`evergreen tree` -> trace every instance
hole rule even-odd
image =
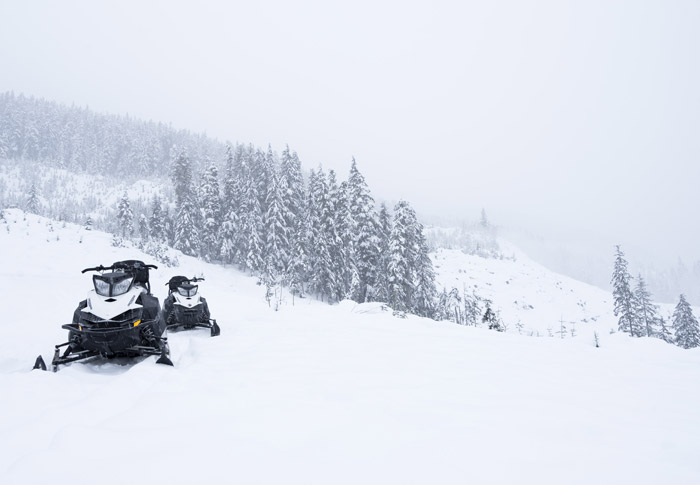
[[[435,318],[435,303],[437,295],[437,291],[435,285],[435,276],[432,262],[429,256],[429,249],[423,231],[423,227],[421,223],[416,223],[416,249],[415,272],[415,292],[413,304],[413,312],[418,315],[429,318]],[[460,303],[459,307],[461,307],[461,299],[458,292],[455,288],[456,296]],[[457,323],[462,323],[461,318]]]
[[[308,280],[309,271],[308,248],[309,240],[311,232],[307,217],[303,217],[295,226],[295,232],[289,257],[289,261],[286,278],[288,284],[292,295],[302,297],[304,296],[304,282]]]
[[[675,333],[675,339],[676,345],[685,349],[694,348],[700,346],[700,326],[692,311],[690,305],[681,293],[679,302],[677,305],[673,314],[673,326]]]
[[[125,191],[118,205],[117,210],[117,219],[119,226],[121,230],[122,237],[126,237],[131,234],[133,227],[132,228],[133,214],[130,205],[127,192]]]
[[[84,229],[89,231],[92,230],[93,222],[93,221],[90,215],[88,215],[85,221],[84,228]]]
[[[151,239],[161,242],[166,240],[165,222],[160,199],[156,193],[153,198],[151,206],[151,216],[149,220],[150,234]]]
[[[414,263],[416,259],[416,248],[415,229],[416,221],[415,214],[406,201],[401,201],[394,207],[394,221],[390,238],[388,274],[389,290],[389,303],[395,311],[406,312],[412,308],[414,289]]]
[[[212,163],[204,173],[200,189],[200,193],[202,201],[202,210],[203,220],[201,240],[202,249],[202,253],[206,260],[211,261],[219,257],[220,253],[219,240],[220,228],[221,209],[218,176],[218,168]]]
[[[142,240],[145,241],[149,239],[150,231],[148,225],[148,220],[145,214],[140,214],[138,222],[138,228],[139,234]]]
[[[656,336],[661,339],[668,343],[674,343],[674,339],[672,334],[666,325],[666,320],[662,317],[658,317],[657,324],[658,331]]]
[[[286,190],[284,184],[276,170],[273,169],[270,180],[270,185],[268,189],[266,202],[267,210],[264,219],[264,225],[266,228],[266,237],[264,250],[267,274],[278,276],[283,274],[287,266],[289,259],[289,254],[288,227],[285,222],[290,218],[286,213],[287,209],[284,204],[283,195]]]
[[[485,312],[482,319],[482,323],[486,324],[490,330],[495,330],[500,332],[504,331],[503,327],[498,316],[491,308],[490,304],[491,302],[487,299]]]
[[[649,337],[658,336],[656,327],[659,320],[658,311],[658,307],[652,303],[651,293],[649,291],[644,280],[640,274],[637,279],[637,284],[634,291],[634,306],[635,320],[643,335]]]
[[[359,280],[358,291],[352,298],[359,303],[376,299],[377,274],[379,255],[379,242],[376,218],[374,211],[374,202],[364,178],[357,168],[356,162],[353,157],[347,185],[349,209],[351,224],[350,232],[354,235],[353,267],[356,269]]]
[[[641,334],[634,310],[634,297],[630,285],[631,278],[627,269],[627,262],[624,258],[624,254],[619,245],[616,248],[616,257],[613,274],[611,282],[613,286],[614,315],[619,317],[618,327],[620,331],[627,332],[633,337],[640,336]]]
[[[26,211],[30,213],[37,214],[39,213],[40,202],[39,200],[38,191],[35,183],[31,183],[26,206]]]
[[[481,214],[480,224],[482,228],[488,228],[489,226],[489,224],[485,209],[483,208],[482,207]]]
[[[378,241],[379,253],[377,279],[375,298],[377,301],[388,302],[389,295],[388,269],[390,258],[390,239],[392,228],[391,218],[387,209],[386,204],[382,203],[380,209],[378,219]]]
[[[336,295],[335,278],[333,271],[333,263],[331,253],[332,239],[332,231],[329,232],[329,228],[332,224],[328,186],[323,170],[319,168],[318,172],[312,171],[309,181],[308,215],[311,233],[309,249],[310,270],[309,275],[309,289],[318,294],[322,301],[326,297],[330,300]]]
[[[200,249],[199,233],[197,228],[196,219],[198,216],[198,211],[193,198],[185,196],[181,201],[175,222],[175,248],[190,256],[198,256]]]

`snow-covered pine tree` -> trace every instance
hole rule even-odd
[[[38,190],[36,184],[32,183],[29,190],[26,206],[26,211],[33,214],[38,214],[39,212],[40,203],[38,194]]]
[[[330,170],[328,177],[328,208],[329,212],[325,230],[329,237],[332,272],[334,276],[335,299],[339,301],[352,296],[350,293],[353,282],[353,273],[354,273],[352,252],[353,246],[349,208],[347,197],[347,185],[344,181],[340,187],[337,182],[335,171]]]
[[[635,319],[643,335],[649,337],[658,336],[658,330],[656,327],[659,319],[657,306],[653,304],[651,295],[641,274],[638,274],[637,283],[634,292],[634,305]]]
[[[130,235],[133,229],[132,225],[133,217],[133,213],[130,207],[130,204],[127,192],[125,191],[123,195],[118,204],[117,211],[117,219],[121,232],[122,237],[126,237]]]
[[[165,227],[165,223],[163,215],[161,201],[157,193],[153,198],[151,205],[151,216],[149,220],[150,234],[150,238],[155,241],[162,242],[166,240]]]
[[[145,241],[149,239],[150,231],[148,224],[148,220],[146,215],[142,213],[139,215],[138,222],[138,229],[139,235],[142,241]]]
[[[482,228],[488,228],[489,226],[489,224],[485,209],[483,208],[482,207],[481,213],[480,224]]]
[[[423,227],[421,223],[416,222],[415,230],[416,246],[415,275],[415,289],[412,312],[418,315],[429,318],[435,318],[435,304],[437,296],[437,291],[435,285],[435,275],[432,262],[429,256],[429,250],[427,242],[423,232]],[[458,290],[454,289],[456,293],[456,298],[459,299],[461,307],[461,301]],[[460,317],[458,323],[462,324],[464,320]]]
[[[199,215],[199,211],[195,204],[194,197],[190,196],[184,196],[181,200],[181,204],[177,213],[175,224],[175,248],[188,255],[197,256],[200,250],[200,240],[196,220]]]
[[[657,332],[656,336],[661,339],[668,343],[674,343],[674,338],[666,323],[665,319],[663,317],[659,316],[656,323]]]
[[[289,218],[286,213],[287,209],[284,204],[283,195],[286,190],[284,183],[275,167],[271,167],[270,184],[268,188],[266,204],[267,210],[264,217],[264,225],[266,229],[266,236],[264,250],[264,254],[266,273],[276,281],[283,275],[289,260],[289,250],[288,229],[286,222]]]
[[[309,182],[308,207],[308,215],[311,233],[309,248],[309,290],[318,294],[322,301],[326,296],[330,301],[336,296],[335,280],[331,252],[333,232],[328,230],[332,223],[332,218],[330,212],[328,187],[325,174],[320,166],[317,172],[311,171]]]
[[[90,215],[88,215],[85,221],[84,228],[84,229],[89,231],[92,230],[93,222],[93,221]]]
[[[264,245],[263,234],[263,215],[261,209],[258,188],[257,172],[255,168],[257,154],[249,149],[242,163],[242,187],[239,230],[237,238],[236,259],[244,268],[255,272],[263,269],[263,249]]]
[[[175,191],[176,199],[176,210],[179,212],[185,200],[192,198],[192,173],[191,164],[184,151],[180,151],[174,160],[171,174]]]
[[[490,330],[495,330],[500,332],[504,331],[504,330],[497,315],[491,308],[491,302],[488,300],[486,300],[485,312],[482,318],[482,323],[486,324]]]
[[[173,183],[175,189],[176,201],[175,236],[174,247],[179,250],[188,255],[195,256],[199,254],[200,248],[200,235],[198,229],[198,224],[201,216],[192,186],[192,182],[191,163],[183,151],[174,160],[172,173]]]
[[[304,285],[308,278],[309,270],[308,249],[308,234],[311,232],[305,216],[296,226],[296,233],[293,238],[293,244],[290,251],[288,268],[287,269],[286,280],[293,298],[292,302],[294,305],[294,296],[304,297]]]
[[[229,263],[233,262],[236,258],[236,252],[238,245],[237,239],[239,223],[239,214],[241,202],[241,184],[243,147],[239,144],[236,149],[236,155],[234,156],[233,149],[229,143],[226,149],[226,160],[221,208],[222,212],[222,221],[219,234],[220,250],[220,256],[223,261]]]
[[[641,336],[641,332],[636,318],[634,306],[634,296],[631,289],[630,282],[631,278],[628,272],[627,265],[624,254],[618,244],[616,247],[616,256],[612,278],[614,306],[614,315],[619,317],[618,327],[620,331],[626,332],[634,337]]]
[[[352,222],[351,233],[355,235],[353,252],[354,260],[352,264],[356,269],[359,280],[358,291],[352,298],[358,302],[373,301],[376,297],[377,275],[379,255],[379,239],[377,235],[378,230],[374,208],[374,202],[364,178],[357,168],[356,162],[353,156],[348,182],[347,195],[350,215]]]
[[[201,246],[202,254],[207,261],[211,261],[217,259],[220,254],[220,230],[221,208],[218,175],[218,168],[213,163],[205,170],[200,187],[200,196],[202,203],[202,214],[203,218],[201,240]]]
[[[682,294],[673,314],[673,326],[675,333],[675,341],[676,345],[685,349],[695,348],[700,346],[700,326],[697,320],[693,314],[692,309],[690,305],[683,294]]]
[[[390,258],[389,248],[389,244],[392,227],[391,217],[385,203],[381,203],[378,219],[377,233],[378,239],[379,255],[378,262],[377,279],[375,295],[375,301],[388,302],[389,294],[388,271],[388,266]]]
[[[406,312],[411,309],[415,290],[414,265],[417,256],[416,251],[417,245],[415,229],[416,221],[415,214],[407,201],[399,201],[394,209],[394,217],[393,226],[390,238],[389,251],[390,258],[388,268],[389,298],[388,302],[395,311]]]

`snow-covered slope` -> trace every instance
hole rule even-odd
[[[277,313],[268,307],[255,280],[237,271],[180,257],[181,268],[153,271],[152,286],[159,297],[165,296],[165,281],[174,273],[206,275],[201,288],[222,328],[222,336],[211,339],[206,331],[169,334],[174,368],[156,365],[151,357],[133,365],[98,360],[67,366],[57,373],[28,371],[39,352],[49,359],[53,345],[66,339],[61,327],[90,286],[90,277],[79,272],[84,267],[126,258],[153,259],[132,249],[110,247],[110,235],[52,222],[30,215],[8,210],[8,224],[0,223],[0,288],[5,316],[0,324],[0,484],[69,483],[82,484],[165,483],[277,483],[324,484],[388,483],[687,484],[700,483],[697,449],[700,438],[700,389],[700,350],[685,351],[654,339],[630,339],[621,334],[601,334],[602,348],[596,349],[587,339],[532,338],[416,318],[398,319],[376,305],[358,305],[347,302],[332,306],[308,300],[287,303]]]
[[[456,288],[461,292],[465,289],[493,302],[493,307],[499,311],[508,331],[528,335],[561,337],[562,320],[565,328],[564,338],[572,338],[572,330],[575,338],[593,341],[593,331],[601,335],[617,330],[617,318],[613,316],[612,294],[599,288],[553,272],[532,260],[516,247],[504,240],[498,240],[503,254],[508,254],[509,258],[501,259],[486,258],[470,255],[456,249],[438,249],[433,255],[438,287]],[[669,320],[673,305],[661,305],[661,315]]]

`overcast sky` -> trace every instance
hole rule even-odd
[[[345,174],[353,154],[376,196],[392,200],[407,197],[422,213],[442,213],[474,219],[483,205],[497,223],[535,228],[539,232],[565,238],[617,241],[650,255],[700,259],[700,195],[700,1],[526,1],[327,2],[135,2],[5,1],[0,2],[0,88],[116,113],[126,113],[227,139],[282,149],[285,143],[297,150],[306,168],[320,164]]]

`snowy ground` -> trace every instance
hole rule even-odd
[[[376,305],[358,305],[348,302],[333,306],[306,300],[292,307],[289,300],[278,313],[268,308],[255,281],[236,271],[181,257],[181,268],[154,271],[152,281],[156,295],[165,296],[165,281],[174,273],[204,273],[207,280],[200,286],[222,328],[222,336],[211,339],[206,331],[169,334],[175,368],[156,365],[152,357],[133,365],[99,361],[70,365],[55,374],[28,370],[39,352],[49,360],[53,344],[64,341],[66,332],[60,329],[90,286],[90,276],[78,273],[83,267],[132,258],[152,259],[134,250],[111,248],[109,236],[55,223],[50,233],[44,219],[9,211],[9,230],[0,222],[0,292],[5,298],[0,347],[0,484],[77,483],[267,483],[333,484],[380,483],[694,484],[700,483],[697,449],[700,442],[700,350],[685,351],[653,339],[633,339],[602,333],[602,348],[596,349],[588,339],[533,338],[413,318],[396,319]]]

